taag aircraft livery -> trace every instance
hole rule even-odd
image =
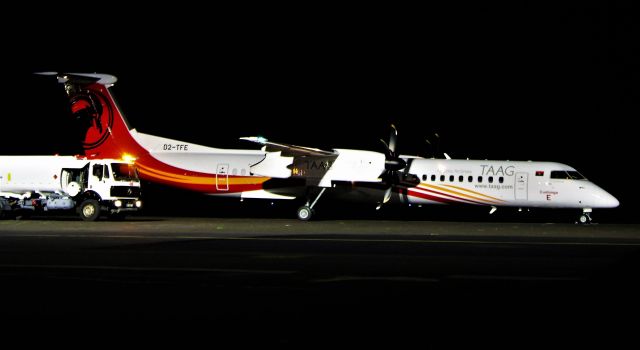
[[[64,86],[71,103],[72,113],[84,130],[83,147],[88,158],[133,158],[141,179],[210,195],[242,198],[287,199],[305,198],[307,202],[296,211],[300,220],[309,220],[314,213],[313,208],[327,189],[342,198],[371,202],[377,209],[391,200],[411,205],[456,203],[486,206],[493,212],[499,207],[536,207],[581,209],[578,220],[582,223],[590,223],[593,208],[613,208],[619,205],[618,200],[568,165],[552,162],[436,159],[396,154],[397,131],[393,128],[385,153],[364,150],[340,149],[326,150],[271,142],[261,137],[245,137],[241,139],[262,145],[261,150],[219,149],[142,133],[130,128],[109,89],[117,80],[113,75],[86,73],[40,73],[55,76]]]

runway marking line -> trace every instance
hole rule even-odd
[[[244,269],[203,268],[177,267],[145,267],[123,266],[90,265],[50,265],[28,264],[0,264],[0,268],[20,268],[53,269],[65,269],[88,270],[107,270],[130,271],[142,271],[146,272],[151,271],[160,271],[164,272],[168,271],[177,272],[203,272],[248,273],[277,274],[292,274],[297,272],[295,271],[281,270],[266,270]]]
[[[450,240],[428,239],[366,239],[344,238],[316,238],[294,237],[230,237],[208,236],[150,236],[128,235],[69,235],[47,234],[19,234],[17,235],[0,235],[0,239],[5,238],[17,238],[21,237],[40,238],[60,237],[67,238],[131,238],[145,240],[173,240],[177,239],[184,240],[232,240],[281,241],[285,240],[290,241],[347,242],[398,243],[452,243],[475,244],[514,245],[534,245],[599,246],[640,246],[640,242],[636,243],[626,242],[561,242],[539,241],[493,241],[471,240]]]
[[[436,283],[441,281],[435,278],[409,277],[411,276],[337,276],[330,278],[322,279],[318,279],[312,280],[312,282],[321,283],[343,282],[348,281],[389,281],[412,282],[421,282]]]

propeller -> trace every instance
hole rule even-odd
[[[415,184],[415,179],[410,178],[412,174],[407,174],[407,162],[399,157],[396,150],[397,144],[397,128],[391,123],[391,131],[389,141],[388,143],[381,139],[380,140],[385,146],[385,169],[380,177],[384,183],[388,185],[388,187],[385,191],[382,202],[378,203],[376,210],[379,210],[383,204],[387,203],[391,198],[393,187],[403,184]],[[405,172],[401,172],[399,171],[405,168]],[[411,179],[408,182],[407,179]]]
[[[396,150],[397,138],[397,130],[395,126],[391,124],[392,129],[390,135],[390,139],[388,144],[382,139],[379,140],[385,145],[386,149],[385,156],[386,154],[385,163],[385,172],[389,172],[396,171],[402,169],[406,166],[406,162],[402,159],[398,157]]]

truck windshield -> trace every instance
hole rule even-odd
[[[113,177],[115,181],[137,181],[138,179],[137,173],[134,166],[132,164],[124,163],[112,163]]]

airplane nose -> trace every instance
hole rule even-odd
[[[595,192],[594,195],[598,207],[605,208],[614,208],[619,206],[619,202],[615,197],[604,190],[600,188],[597,189],[599,190]]]
[[[609,197],[604,200],[605,205],[610,208],[614,208],[619,206],[619,201],[613,196],[607,193],[608,196]]]
[[[619,201],[612,195],[597,185],[589,182],[589,183],[582,184],[578,187],[583,190],[585,195],[582,202],[583,205],[587,205],[593,208],[614,208],[619,206]]]

